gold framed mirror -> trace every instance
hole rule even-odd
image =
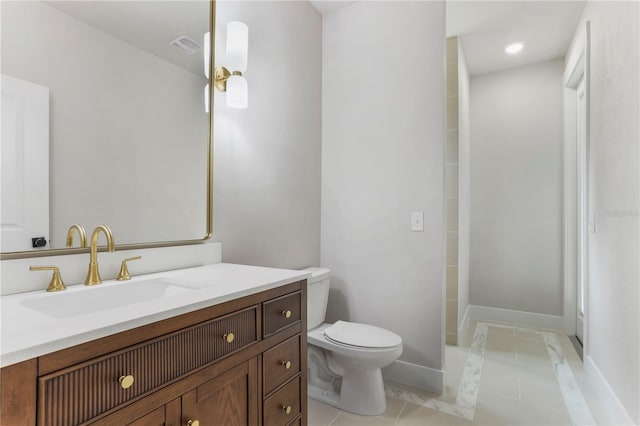
[[[213,69],[215,22],[215,0],[175,1],[28,1],[2,2],[2,151],[2,209],[0,229],[0,259],[9,259],[83,253],[87,248],[66,247],[67,230],[74,224],[82,224],[89,233],[98,224],[106,224],[113,230],[117,249],[147,248],[202,243],[213,235],[213,87],[210,83]],[[34,247],[37,238],[45,238],[45,248]],[[31,216],[40,216],[39,220],[30,223]]]

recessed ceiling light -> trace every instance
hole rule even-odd
[[[505,48],[505,52],[509,54],[515,54],[519,52],[523,49],[525,43],[521,42],[517,42],[509,45]]]

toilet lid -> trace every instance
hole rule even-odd
[[[385,348],[397,346],[401,344],[402,340],[400,336],[390,331],[370,325],[343,321],[337,321],[336,323],[324,329],[324,333],[327,338],[336,342],[348,345],[355,346],[373,348]]]

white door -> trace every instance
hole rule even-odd
[[[588,278],[588,200],[588,150],[586,134],[586,112],[585,81],[583,77],[577,87],[577,127],[576,131],[577,139],[577,180],[578,186],[577,190],[578,236],[578,274],[577,297],[577,314],[576,335],[580,342],[583,343],[584,321],[586,305],[585,302],[585,293],[587,288]]]
[[[1,74],[0,133],[1,189],[0,212],[0,251],[5,252],[33,250],[33,238],[43,237],[48,245],[49,235],[49,88]]]

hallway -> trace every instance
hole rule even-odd
[[[309,426],[361,425],[545,425],[612,424],[586,381],[581,360],[566,335],[552,331],[486,321],[470,321],[462,346],[446,346],[445,389],[443,395],[436,395],[390,382],[386,382],[388,409],[383,415],[370,417],[353,415],[314,401],[309,400]]]

